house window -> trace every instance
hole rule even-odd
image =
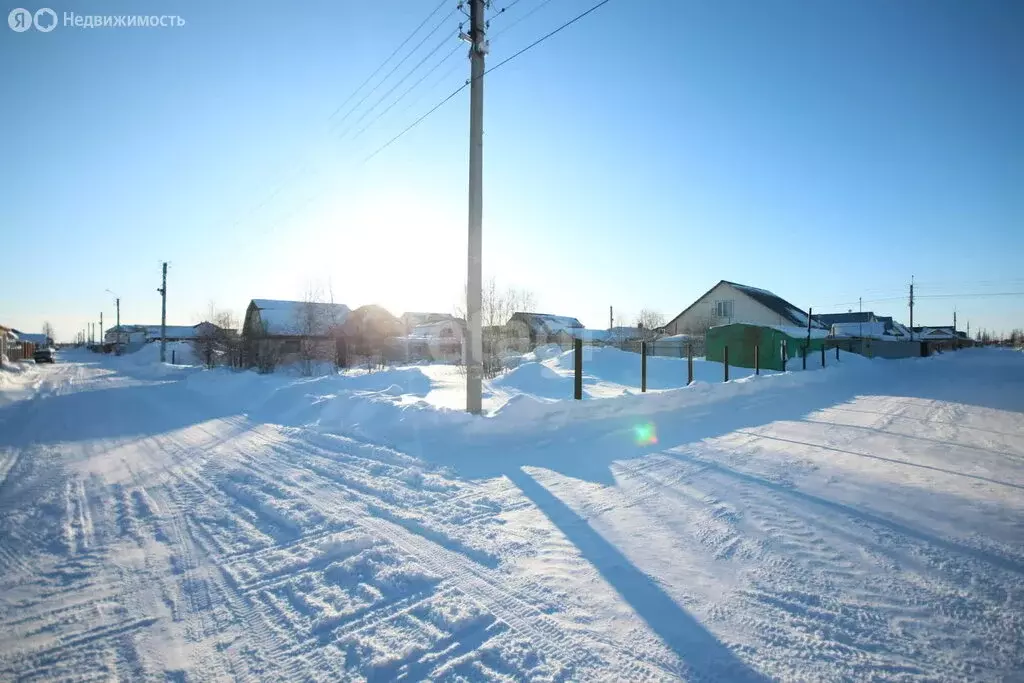
[[[281,353],[287,354],[298,353],[300,350],[300,344],[299,340],[287,340],[282,342],[281,347]]]
[[[449,327],[443,327],[440,333],[440,337],[445,338],[450,338],[454,336],[452,329]]]
[[[719,318],[726,318],[730,319],[733,318],[733,301],[729,300],[730,301],[719,301],[715,302],[715,316]]]

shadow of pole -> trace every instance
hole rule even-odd
[[[748,666],[662,590],[652,578],[635,567],[624,554],[600,535],[581,517],[524,471],[518,468],[509,470],[508,476],[521,490],[579,550],[601,575],[679,658],[683,676],[689,680],[704,680],[748,682],[759,682],[771,680]]]

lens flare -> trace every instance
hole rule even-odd
[[[654,423],[645,423],[647,424],[636,425],[634,428],[634,433],[636,441],[638,445],[651,445],[657,443],[657,439],[655,427]]]

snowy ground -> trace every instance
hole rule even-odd
[[[589,396],[617,396],[580,402],[560,401],[566,357],[555,356],[492,384],[490,415],[474,419],[427,398],[452,396],[454,379],[432,368],[306,379],[155,365],[144,357],[106,358],[68,352],[56,364],[3,375],[0,394],[0,679],[253,680],[1022,680],[1024,671],[1024,354],[978,349],[929,359],[885,362],[846,357],[837,367],[672,390],[670,380],[653,380],[658,392],[637,396],[616,361],[593,360]]]

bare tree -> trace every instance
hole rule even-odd
[[[208,367],[212,368],[218,364],[227,364],[232,366],[239,365],[240,341],[236,331],[236,321],[232,312],[227,309],[220,309],[211,300],[204,322],[209,324],[201,324],[191,345],[196,356]]]
[[[49,339],[49,343],[53,343],[56,337],[55,331],[52,325],[49,321],[44,321],[42,328],[42,332],[44,336]]]
[[[515,312],[532,312],[536,306],[535,296],[530,290],[512,287],[499,288],[496,279],[492,277],[485,282],[482,289],[481,314],[484,374],[488,377],[496,376],[503,368],[503,356],[510,351],[525,352],[524,342],[517,331],[507,324]],[[456,316],[467,320],[465,304],[456,308]]]
[[[644,308],[640,312],[636,320],[636,326],[648,330],[654,330],[661,327],[665,324],[665,318],[663,314],[648,308]]]

